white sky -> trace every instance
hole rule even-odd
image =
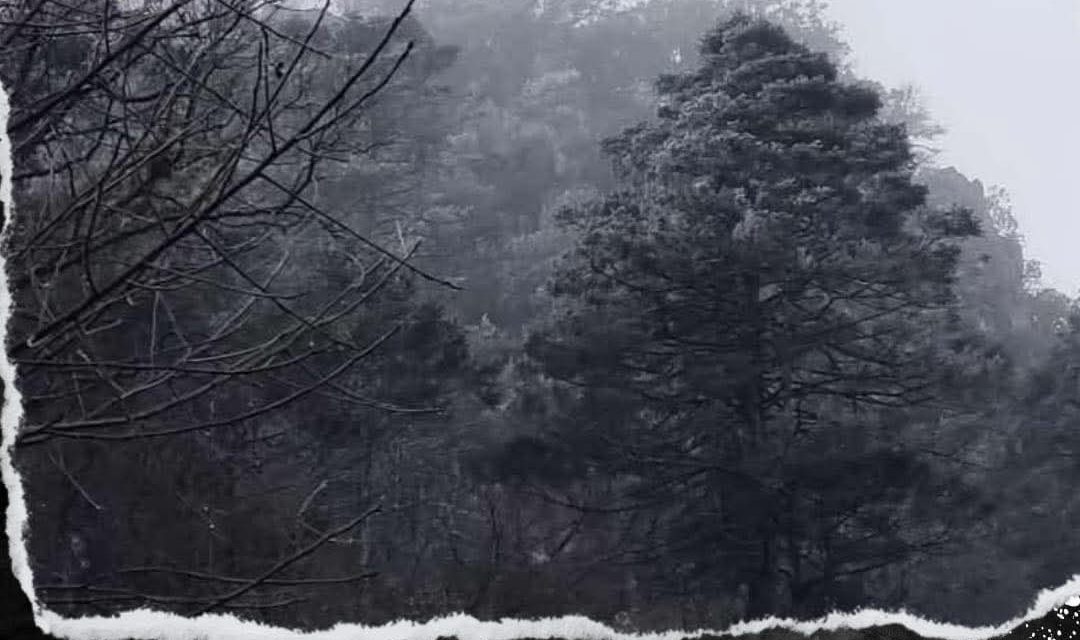
[[[860,75],[893,86],[911,82],[920,88],[935,119],[949,130],[937,143],[942,149],[941,164],[952,165],[987,185],[1000,184],[1010,192],[1021,232],[1026,236],[1026,253],[1043,264],[1043,282],[1073,296],[1080,293],[1080,0],[829,0],[833,17],[845,27],[845,39],[851,46],[856,69]]]

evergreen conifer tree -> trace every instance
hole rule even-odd
[[[794,42],[779,26],[739,14],[705,35],[698,70],[659,79],[660,116],[605,142],[624,188],[562,215],[583,241],[564,261],[551,286],[559,310],[547,329],[533,335],[528,348],[546,373],[578,391],[565,434],[581,455],[620,478],[635,503],[663,511],[664,553],[686,589],[749,587],[749,614],[798,613],[834,606],[846,598],[847,578],[895,564],[944,539],[944,530],[917,518],[940,488],[908,431],[902,438],[898,411],[930,401],[940,372],[941,328],[949,321],[958,241],[978,232],[969,211],[927,208],[925,188],[911,181],[915,165],[906,130],[879,119],[880,97],[871,87],[842,82],[832,61]]]

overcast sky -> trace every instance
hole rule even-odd
[[[1080,0],[829,0],[833,17],[845,27],[845,40],[851,45],[858,74],[894,86],[911,82],[921,89],[937,121],[949,130],[937,144],[944,149],[939,162],[950,164],[987,185],[1000,184],[1010,192],[1029,256],[1043,263],[1043,282],[1073,296],[1080,293]]]

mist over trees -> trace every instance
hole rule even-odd
[[[1080,318],[1073,299],[1041,286],[1004,191],[935,162],[935,124],[910,88],[887,88],[851,73],[846,47],[817,0],[649,0],[633,3],[567,0],[344,1],[299,9],[263,0],[41,0],[0,6],[0,77],[10,98],[16,211],[7,213],[4,250],[13,296],[8,356],[17,366],[25,416],[13,453],[28,490],[30,552],[38,597],[62,614],[111,613],[142,606],[192,613],[218,611],[303,629],[464,612],[483,618],[584,614],[634,630],[710,626],[771,614],[806,617],[864,606],[899,608],[962,624],[998,623],[1024,610],[1038,589],[1059,585],[1079,567],[1076,428],[1080,419]]]

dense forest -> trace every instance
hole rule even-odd
[[[1038,263],[1028,259],[1007,192],[937,161],[938,127],[913,90],[854,76],[850,53],[819,0],[340,0],[299,8],[274,0],[19,0],[0,4],[0,79],[9,96],[15,208],[5,219],[4,252],[13,299],[7,354],[17,368],[24,419],[11,451],[25,485],[34,586],[44,606],[66,615],[109,614],[142,606],[190,614],[214,611],[301,629],[463,612],[482,618],[583,614],[627,630],[711,627],[771,614],[803,618],[860,607],[897,608],[960,624],[997,624],[1024,613],[1037,591],[1060,585],[1080,568],[1080,500],[1070,491],[1080,469],[1080,310],[1073,299],[1040,284]]]

